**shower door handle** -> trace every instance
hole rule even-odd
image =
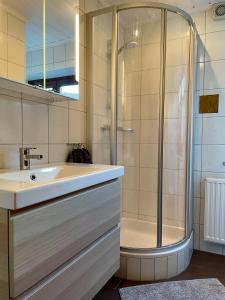
[[[130,128],[125,128],[123,127],[119,126],[117,127],[118,131],[127,132],[133,133],[134,131],[134,129]]]
[[[118,131],[127,132],[133,133],[134,131],[134,129],[130,128],[126,128],[119,126],[117,128]],[[105,125],[100,128],[103,130],[110,130],[110,125]]]

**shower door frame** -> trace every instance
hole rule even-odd
[[[91,12],[86,15],[87,45],[87,51],[86,55],[87,61],[87,82],[89,83],[87,87],[87,98],[92,100],[92,92],[91,85],[93,72],[92,61],[92,50],[93,45],[92,41],[93,33],[93,18],[105,14],[112,14],[112,38],[111,61],[111,115],[110,138],[110,159],[112,165],[116,165],[117,161],[117,86],[118,64],[118,16],[119,12],[132,9],[144,8],[157,9],[161,10],[161,38],[160,81],[159,119],[159,132],[158,171],[157,228],[157,244],[156,248],[149,248],[147,251],[151,250],[172,248],[182,243],[190,237],[192,230],[192,197],[193,157],[193,101],[195,97],[196,68],[197,46],[197,31],[194,23],[190,15],[184,11],[176,7],[161,3],[155,3],[135,2],[135,3],[116,5],[104,8]],[[164,114],[165,92],[166,55],[167,32],[167,12],[171,12],[180,15],[188,22],[190,32],[189,51],[188,74],[188,89],[187,112],[186,158],[186,171],[185,194],[185,234],[184,239],[174,244],[162,246],[162,230],[163,220],[162,216],[163,202],[163,151],[164,129]],[[91,126],[92,116],[90,113],[87,122],[87,127]],[[89,101],[89,110],[93,113],[92,101]],[[88,142],[91,149],[90,139],[92,139],[89,131]],[[138,249],[144,252],[146,252],[146,249]],[[134,250],[130,248],[123,248],[125,249]]]

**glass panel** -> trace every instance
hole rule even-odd
[[[118,164],[125,165],[125,175],[123,179],[121,234],[121,245],[125,247],[138,248],[151,248],[156,247],[157,213],[157,192],[158,160],[158,132],[160,68],[161,15],[161,10],[155,9],[130,9],[119,13],[118,73]]]
[[[68,1],[64,0],[60,1],[56,0],[47,0],[46,3],[46,75],[46,88],[52,88],[55,92],[60,93],[63,91],[62,87],[68,86],[67,91],[69,87],[77,85],[77,87],[73,89],[70,88],[70,92],[64,93],[62,94],[75,99],[79,98],[77,94],[79,78],[79,71],[75,68],[79,68],[78,59],[76,59],[76,43],[79,38],[78,29],[79,31],[79,11],[77,5],[77,0]]]
[[[182,17],[173,13],[168,13],[167,28],[167,43],[166,62],[165,107],[164,130],[164,150],[163,173],[163,246],[175,243],[181,240],[185,237],[185,211],[186,165],[187,124],[188,87],[189,44],[190,42],[190,30],[189,25],[186,20]]]
[[[110,137],[111,115],[111,108],[110,110],[111,100],[110,94],[111,92],[111,53],[112,31],[112,13],[108,13],[93,18],[92,40],[93,44],[92,51],[92,64],[93,70],[91,82],[92,98],[92,114],[89,129],[92,141],[92,148],[93,162],[96,163],[110,164]]]

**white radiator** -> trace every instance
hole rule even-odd
[[[205,183],[205,205],[204,228],[204,240],[214,242],[216,243],[225,244],[225,179],[210,178],[206,178]]]

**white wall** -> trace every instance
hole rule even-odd
[[[215,114],[199,114],[198,109],[199,97],[197,97],[195,105],[195,124],[194,131],[195,135],[194,168],[194,219],[195,241],[195,248],[200,250],[212,252],[220,254],[225,254],[225,247],[221,245],[203,241],[204,219],[204,179],[207,177],[215,177],[225,178],[225,168],[222,164],[225,159],[225,138],[224,134],[225,122],[225,63],[225,20],[214,21],[211,16],[211,10],[193,15],[201,40],[201,44],[198,55],[197,95],[212,94],[219,94],[220,98],[219,108],[219,112]]]

